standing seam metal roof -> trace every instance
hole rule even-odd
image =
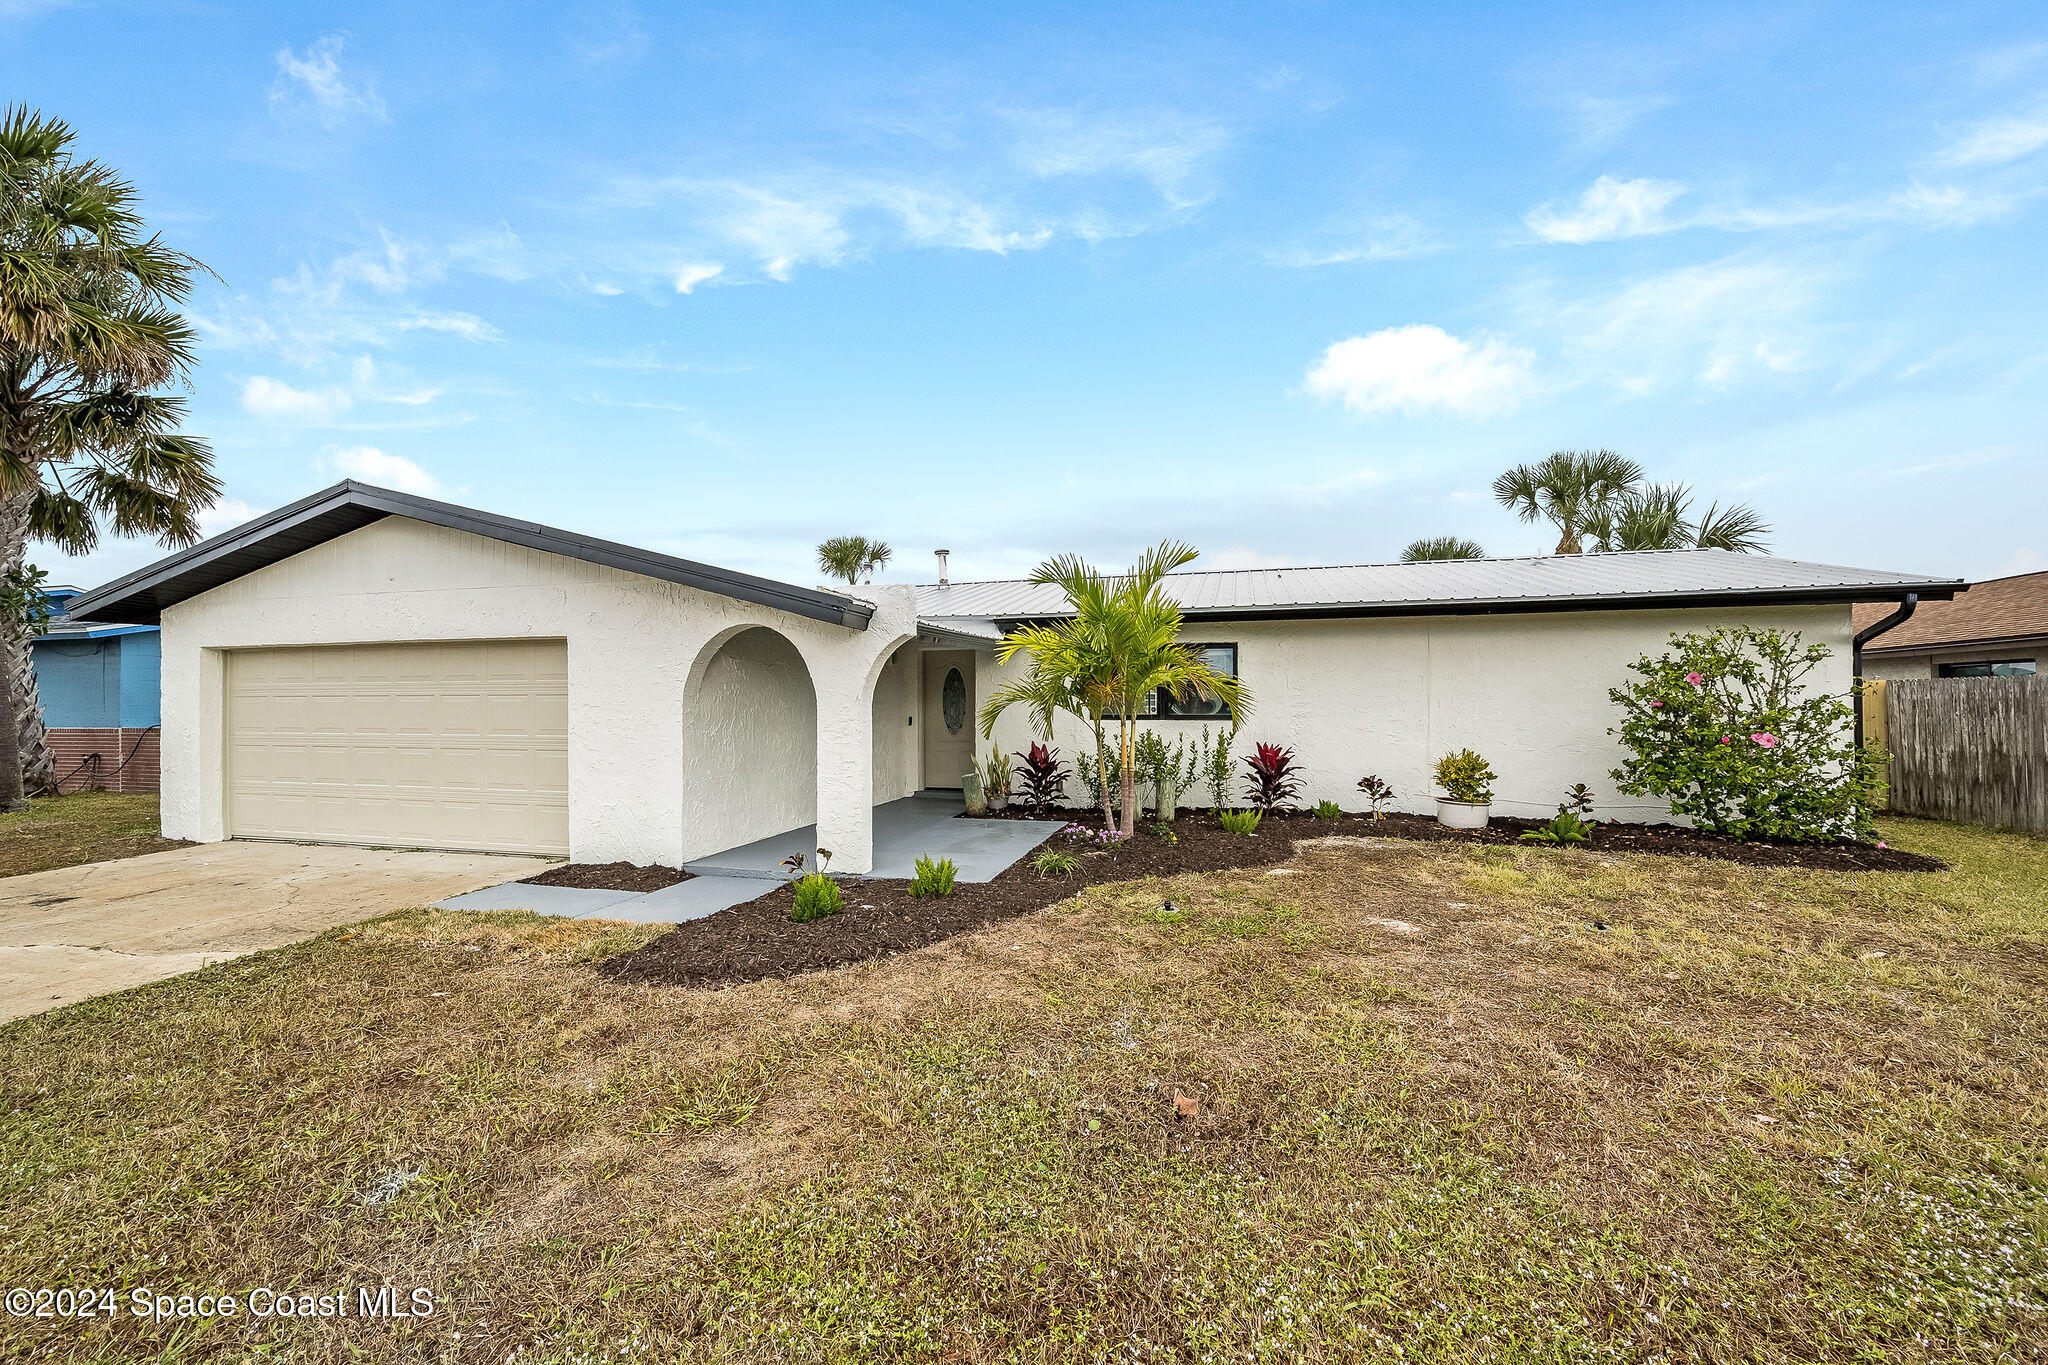
[[[1168,575],[1165,592],[1190,615],[1332,611],[1383,612],[1445,611],[1611,605],[1616,607],[1707,599],[1849,602],[1899,598],[1910,591],[1929,598],[1948,598],[1965,587],[1965,581],[1853,568],[1714,550],[1687,550],[1194,572]],[[1034,585],[1023,579],[918,585],[919,615],[1016,619],[1064,614],[1066,600],[1056,587]]]

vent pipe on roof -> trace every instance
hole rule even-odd
[[[946,549],[938,549],[934,551],[938,566],[938,585],[943,587],[948,585],[948,566],[950,551]]]

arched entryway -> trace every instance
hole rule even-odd
[[[794,644],[773,628],[754,626],[737,628],[708,643],[692,669],[685,697],[684,843],[687,857],[699,857],[814,823],[817,816],[817,699],[809,668]]]

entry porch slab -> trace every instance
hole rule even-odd
[[[907,879],[913,876],[917,857],[951,858],[962,882],[988,882],[1063,827],[1059,821],[962,819],[963,799],[958,793],[923,793],[873,807],[873,866],[865,876],[871,879]],[[809,856],[817,846],[817,828],[811,824],[684,864],[685,870],[704,876],[783,879],[782,860],[797,852]]]

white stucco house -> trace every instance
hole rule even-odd
[[[982,742],[975,712],[1006,674],[993,647],[1011,624],[1058,614],[1058,594],[1020,581],[873,585],[845,591],[801,587],[349,481],[308,497],[77,598],[72,617],[162,625],[162,821],[166,835],[188,839],[265,838],[537,853],[674,865],[814,822],[837,872],[870,867],[873,806],[929,788],[956,788]],[[1547,813],[1574,781],[1602,790],[1617,756],[1607,689],[1671,634],[1740,621],[1792,629],[1836,649],[1826,686],[1846,688],[1851,676],[1851,603],[1950,598],[1962,582],[1753,556],[1697,551],[1188,573],[1169,579],[1194,641],[1243,678],[1256,697],[1241,738],[1294,745],[1311,774],[1305,797],[1355,804],[1357,779],[1370,771],[1394,784],[1401,809],[1431,810],[1433,761],[1447,749],[1477,748],[1500,774],[1495,803],[1507,813]],[[1172,734],[1227,720],[1162,699],[1150,723]],[[1003,719],[993,741],[1010,752],[1032,740],[1022,712]],[[1055,739],[1073,759],[1090,745],[1080,726],[1062,725]],[[1663,818],[1610,800],[1606,818]]]

